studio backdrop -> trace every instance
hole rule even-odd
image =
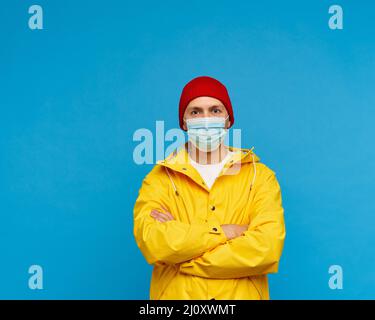
[[[133,206],[143,179],[157,161],[166,156],[173,141],[169,133],[178,128],[178,102],[183,86],[192,78],[202,75],[214,76],[225,84],[230,94],[236,119],[233,129],[241,130],[241,146],[253,149],[263,163],[275,171],[281,187],[287,234],[278,273],[269,276],[271,299],[369,299],[375,297],[374,213],[375,171],[374,127],[375,111],[375,2],[342,0],[300,1],[115,1],[22,1],[6,0],[0,4],[0,207],[1,299],[148,299],[152,268],[143,257],[133,237]],[[141,150],[145,140],[150,148]]]

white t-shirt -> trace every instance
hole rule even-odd
[[[199,173],[204,180],[209,189],[211,188],[214,182],[223,168],[226,163],[230,160],[234,153],[235,152],[228,151],[228,153],[224,159],[221,162],[213,164],[200,164],[196,162],[189,157],[190,163]]]

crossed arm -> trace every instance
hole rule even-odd
[[[176,265],[192,259],[201,255],[206,252],[227,241],[224,231],[219,224],[214,221],[203,223],[186,223],[173,219],[173,220],[162,223],[151,216],[151,212],[154,210],[161,212],[168,206],[169,198],[168,192],[165,181],[161,181],[159,177],[151,172],[144,180],[134,207],[134,227],[133,231],[137,244],[148,263],[155,264],[156,262]]]
[[[247,230],[248,229],[248,225],[232,224],[224,224],[220,225],[228,241],[235,238],[243,234],[243,232]],[[169,211],[164,206],[163,208],[164,212],[161,212],[157,210],[152,210],[150,214],[154,219],[163,223],[169,221],[175,220],[175,219]]]
[[[250,225],[224,225],[208,223],[204,224],[186,224],[178,221],[166,210],[167,204],[153,199],[166,199],[159,193],[163,190],[154,187],[146,178],[143,184],[139,197],[136,202],[135,209],[134,232],[138,245],[149,263],[159,262],[178,265],[180,272],[192,275],[209,278],[237,278],[268,273],[277,272],[279,260],[282,252],[285,235],[285,230],[280,189],[279,185],[273,172],[264,181],[257,191],[254,199],[255,203]]]

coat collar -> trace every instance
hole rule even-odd
[[[187,176],[206,189],[209,190],[206,186],[200,175],[196,170],[190,163],[187,148],[187,143],[186,143],[175,150],[163,160],[156,161],[158,162],[156,163],[174,171],[179,172]],[[236,148],[231,146],[227,146],[230,151],[235,152],[234,156],[230,161],[226,163],[219,176],[223,175],[228,170],[234,169],[241,164],[246,163],[250,163],[254,161],[259,163],[260,159],[253,151],[254,147],[250,148],[252,149]]]

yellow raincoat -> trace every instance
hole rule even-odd
[[[165,159],[158,162],[144,180],[134,207],[134,234],[137,244],[148,263],[154,265],[151,282],[150,300],[169,299],[203,300],[214,299],[270,299],[267,274],[277,272],[286,233],[280,188],[274,172],[261,162],[252,150],[229,147],[235,153],[231,160],[226,164],[210,189],[208,189],[200,175],[190,163],[185,146],[174,152]],[[220,224],[249,224],[249,229],[238,237],[228,241]],[[163,212],[163,206],[171,213],[175,220],[160,222],[149,215],[153,209]]]

